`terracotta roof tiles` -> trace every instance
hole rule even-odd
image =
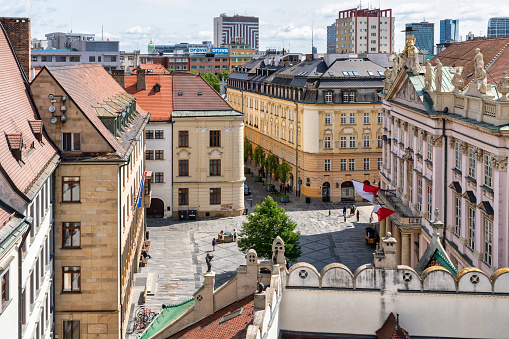
[[[180,73],[174,72],[173,81],[173,93],[174,111],[179,111],[212,110],[218,111],[233,110],[233,108],[222,98],[220,94],[211,87],[200,75],[196,75],[189,73]]]
[[[137,75],[127,75],[124,77],[126,89],[125,90],[130,94],[134,95],[137,99],[137,103],[151,114],[150,121],[170,121],[173,108],[172,90],[172,76],[168,74],[145,74],[146,90],[138,91],[136,86],[137,80]],[[155,92],[154,87],[156,84],[160,85],[160,92]]]
[[[146,74],[170,74],[171,72],[162,65],[160,64],[140,64],[140,66],[131,69],[131,73],[136,74],[138,69],[142,69],[146,70]]]

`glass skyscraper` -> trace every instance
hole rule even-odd
[[[336,41],[337,31],[337,25],[338,24],[334,23],[332,25],[328,26],[327,27],[327,54],[331,54],[336,53],[336,49],[337,45]]]
[[[418,23],[412,23],[406,24],[406,28],[411,27],[414,32],[407,32],[407,34],[413,34],[416,40],[415,44],[419,49],[421,53],[426,54],[434,54],[434,23],[424,22]]]
[[[509,37],[509,17],[495,17],[489,19],[488,26],[487,37]]]
[[[443,43],[449,40],[453,40],[457,42],[459,41],[459,20],[447,19],[445,19],[440,21],[440,43]]]

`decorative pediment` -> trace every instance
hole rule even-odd
[[[412,83],[407,78],[403,83],[398,92],[396,93],[395,98],[396,100],[400,100],[406,102],[422,105],[424,107],[420,98]]]
[[[190,154],[190,152],[186,149],[181,149],[181,150],[177,152],[177,154],[178,158],[185,159],[189,158]]]
[[[214,159],[220,159],[223,153],[224,152],[222,152],[217,149],[214,149],[209,152],[208,151],[209,158]]]

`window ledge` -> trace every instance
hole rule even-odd
[[[462,171],[456,168],[453,168],[452,171],[456,173],[461,175],[462,173]]]
[[[421,159],[424,157],[420,154],[418,152],[415,156]]]
[[[3,304],[0,308],[0,315],[5,311],[13,299],[11,298]]]
[[[426,158],[425,163],[426,163],[432,166],[433,164],[433,162],[431,160],[427,159]]]
[[[493,189],[488,187],[489,186],[482,185],[481,188],[486,191],[490,193],[494,193]]]
[[[79,247],[60,247],[60,250],[80,250],[82,249],[81,246]]]
[[[61,203],[71,203],[69,204],[77,203],[81,203],[81,201],[61,201]]]
[[[80,294],[83,292],[79,291],[62,291],[61,294]]]
[[[464,177],[469,181],[475,184],[477,184],[477,181],[473,178],[469,176]]]

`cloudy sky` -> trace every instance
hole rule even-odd
[[[314,42],[320,52],[326,52],[326,26],[332,24],[338,16],[338,11],[351,8],[358,4],[352,1],[298,0],[287,2],[263,0],[250,1],[162,0],[88,0],[84,1],[66,0],[0,0],[0,16],[27,16],[31,18],[32,30],[32,37],[42,39],[46,33],[58,31],[68,32],[95,33],[97,39],[101,39],[101,31],[103,25],[104,39],[119,40],[121,50],[130,51],[138,48],[144,53],[151,38],[155,44],[172,44],[182,42],[200,42],[204,40],[213,40],[213,18],[222,13],[256,16],[260,18],[260,48],[281,47],[289,48],[293,52],[310,53],[312,31],[314,31]],[[421,2],[391,1],[373,2],[362,1],[363,8],[370,7],[392,8],[396,21],[396,49],[400,49],[404,44],[403,30],[406,23],[424,21],[435,22],[435,45],[439,40],[439,19],[451,18],[460,20],[460,35],[463,40],[470,30],[476,35],[486,35],[488,19],[495,16],[509,16],[509,1],[490,2],[467,0],[430,0]]]

